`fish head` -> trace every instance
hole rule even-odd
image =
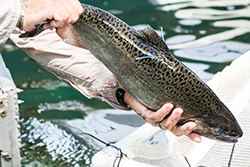
[[[196,125],[196,127],[194,130],[194,132],[206,137],[212,139],[225,142],[233,143],[237,141],[237,139],[243,135],[243,132],[236,119],[230,114],[226,116],[221,114],[216,113],[212,113],[210,114],[204,114],[197,117],[195,121]]]

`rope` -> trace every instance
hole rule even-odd
[[[109,147],[109,146],[116,149],[118,151],[119,151],[120,154],[119,159],[117,166],[118,167],[119,167],[121,160],[123,156],[124,155],[125,155],[120,148],[116,147],[117,146],[111,145],[111,144],[104,141],[100,139],[89,133],[81,132],[80,134],[88,135],[89,136],[98,141],[102,143],[107,147]],[[115,161],[114,164],[115,166]]]
[[[186,157],[183,155],[189,167],[191,167],[191,166],[187,158],[188,157]]]
[[[228,166],[229,167],[231,166],[231,162],[232,160],[233,154],[235,147],[235,146],[238,141],[239,136],[239,134],[236,138],[234,143],[232,149],[229,161]]]

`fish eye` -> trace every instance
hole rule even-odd
[[[231,132],[232,135],[236,135],[237,133],[234,131]]]
[[[215,128],[215,132],[220,133],[222,133],[223,130],[220,128]]]

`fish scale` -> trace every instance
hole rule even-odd
[[[103,63],[114,75],[122,88],[130,94],[134,98],[150,109],[156,111],[164,104],[170,102],[177,106],[181,106],[184,111],[177,125],[181,125],[188,121],[194,121],[196,126],[193,132],[212,139],[228,142],[235,142],[237,136],[241,137],[243,133],[237,121],[233,115],[225,105],[220,100],[212,90],[191,70],[173,56],[165,43],[157,33],[149,26],[145,29],[137,31],[118,18],[108,12],[96,7],[90,5],[82,4],[84,11],[80,16],[77,22],[69,26],[69,36],[65,41],[70,44],[76,46],[89,49],[91,53]]]

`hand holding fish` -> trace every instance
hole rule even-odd
[[[176,126],[177,123],[181,117],[182,113],[183,113],[183,109],[179,108],[180,107],[175,108],[170,116],[166,119],[164,119],[172,110],[174,106],[170,103],[167,103],[160,108],[160,109],[155,112],[154,112],[150,110],[140,103],[138,102],[132,97],[127,93],[125,93],[124,98],[125,102],[139,115],[147,122],[156,127],[160,126],[162,130],[169,130],[177,136],[185,135],[189,137],[192,140],[198,143],[201,142],[201,136],[195,133],[191,133],[195,127],[197,125],[193,122],[188,122],[181,126]]]
[[[58,35],[62,38],[66,38],[67,36],[68,24],[74,23],[74,22],[78,20],[79,16],[83,11],[83,9],[79,1],[77,0],[44,0],[46,1],[38,0],[21,0],[21,3],[23,7],[23,12],[20,19],[18,24],[20,28],[26,31],[30,31],[36,28],[35,25],[42,22],[47,20],[51,20],[50,22],[46,23],[43,25],[43,29],[49,29],[56,28],[57,30]]]

